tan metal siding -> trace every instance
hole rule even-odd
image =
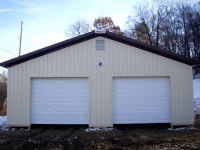
[[[152,77],[159,76],[165,76],[170,77],[171,112],[171,125],[182,124],[193,124],[194,120],[192,87],[192,67],[188,65],[136,48],[111,40],[99,36],[98,38],[89,40],[63,49],[37,58],[31,60],[9,68],[8,85],[8,124],[11,126],[30,126],[30,99],[31,91],[30,87],[31,77],[89,77],[89,110],[90,126],[112,126],[112,83],[113,77],[135,77],[148,76]],[[95,51],[95,39],[105,39],[105,51]],[[97,61],[103,61],[103,67],[97,67]]]

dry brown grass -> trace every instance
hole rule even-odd
[[[200,125],[200,115],[196,115],[195,118],[195,127],[198,127],[199,129]]]

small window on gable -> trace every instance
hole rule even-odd
[[[96,50],[101,51],[105,50],[105,41],[103,40],[96,40]]]

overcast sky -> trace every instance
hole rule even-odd
[[[19,43],[20,29],[20,22],[23,21],[22,55],[23,54],[30,52],[49,45],[65,40],[68,38],[65,34],[70,24],[74,22],[79,18],[84,19],[93,24],[94,19],[103,16],[107,16],[112,18],[115,24],[121,27],[122,29],[126,27],[126,22],[128,16],[133,14],[133,5],[137,5],[143,2],[148,3],[152,0],[0,0],[0,62],[13,58],[18,56]],[[0,68],[0,73],[2,72],[2,68]],[[9,53],[4,50],[6,50],[12,53]]]

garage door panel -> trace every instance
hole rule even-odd
[[[158,116],[156,117],[163,116],[169,116],[164,113],[163,114],[161,110],[160,112],[158,111],[155,112],[151,111],[153,112],[147,111],[149,112],[145,111],[137,111],[137,113],[133,112],[135,111],[130,111],[128,114],[126,110],[126,112],[124,111],[123,110],[119,116],[118,114],[118,118],[120,116],[125,116],[123,117],[130,116],[134,117],[133,118],[133,119],[137,116],[143,116],[147,117]],[[148,115],[147,116],[142,114],[147,113]],[[134,113],[131,115],[130,114],[130,113]],[[153,123],[153,121],[150,122]],[[163,118],[166,119],[168,118]],[[158,114],[159,112],[159,116]],[[114,115],[116,115],[115,113]],[[155,121],[154,123],[156,123]]]
[[[46,107],[41,109],[41,108],[35,108],[33,113],[31,114],[41,114],[41,116],[43,112],[44,113],[48,111],[48,112],[50,111],[53,113],[51,114],[58,112],[68,113],[75,112],[78,114],[79,112],[83,113],[82,112],[84,113],[85,111],[86,108],[87,110],[87,106],[83,107],[84,106],[80,106],[79,111],[78,113],[77,111],[74,107],[73,109],[73,105],[63,106],[58,106],[54,107],[51,105],[50,105]],[[42,105],[38,106],[40,107]]]
[[[34,124],[87,124],[89,123],[88,104],[88,80],[84,78],[36,78],[32,80],[31,107],[31,123]]]
[[[63,117],[66,117],[64,116],[45,116],[45,119],[42,119],[38,117],[39,118],[35,118],[35,121],[38,122],[45,122],[45,124],[55,124],[55,123],[52,123],[52,120],[54,120],[54,122],[56,122],[56,124],[63,124]],[[82,122],[84,122],[85,118],[77,118],[70,116],[66,116],[70,119],[68,120],[71,120],[71,124],[79,124],[80,120]]]
[[[159,104],[159,107],[163,109],[164,108],[168,109],[166,108],[166,104],[167,105],[169,104],[167,102],[163,103],[165,102],[158,102],[154,104],[145,103],[147,102],[143,100],[144,101],[135,101],[135,103],[132,102],[130,104],[128,101],[129,105],[125,104],[121,102],[116,105],[121,105],[115,108],[120,108],[124,106],[127,107],[133,107],[133,104],[135,109],[136,108],[138,108],[136,107],[139,106],[140,107],[146,108],[146,106],[149,106],[149,110],[151,106],[158,107]],[[135,105],[136,103],[137,106],[136,106]],[[129,100],[128,98],[127,100]]]
[[[151,115],[150,117],[142,115],[138,115],[132,116],[122,115],[124,116],[119,116],[115,121],[119,123],[117,124],[124,124],[124,119],[126,116],[126,124],[129,123],[133,124],[133,120],[137,120],[138,121],[134,124],[141,123],[166,123],[166,119],[165,118],[169,116],[165,115],[161,115],[157,116],[159,115],[153,115],[155,116]],[[160,118],[164,118],[165,119],[160,119]]]
[[[147,106],[148,107],[148,111],[153,112],[153,111],[160,112],[164,112],[162,111],[166,112],[167,111],[166,107],[158,107],[154,105],[148,105],[138,106],[139,104],[136,106],[134,106],[134,110],[132,105],[131,107],[131,103],[129,106],[125,105],[120,105],[120,107],[115,108],[119,110],[122,112],[124,111],[125,112],[133,112],[137,113],[134,111],[146,111],[144,110]]]
[[[150,96],[150,97],[155,97],[154,93],[158,91],[155,89],[152,90],[152,89],[147,89],[147,90],[144,90],[144,89],[117,89],[117,90],[115,90],[117,94],[116,97],[120,96],[121,97],[121,96],[127,96],[127,95],[130,95],[130,96],[140,96],[141,97],[142,96],[142,97],[147,97],[146,95],[148,95],[148,98]],[[161,94],[159,95],[160,97],[168,96],[166,92],[166,89],[162,89],[162,88],[156,88],[159,89],[159,93]],[[132,91],[135,91],[135,93],[132,93]],[[143,95],[143,94],[146,94],[146,95]],[[155,87],[154,87],[155,88]]]
[[[55,121],[53,119],[59,118],[61,117],[65,118],[65,117],[69,118],[70,116],[74,116],[75,119],[77,114],[82,115],[80,116],[76,119],[81,119],[86,118],[86,114],[88,114],[84,111],[81,112],[81,111],[77,113],[78,112],[72,111],[67,113],[65,112],[57,112],[59,111],[52,113],[54,114],[49,114],[49,113],[48,111],[44,111],[41,115],[41,113],[35,113],[33,114],[35,119],[43,119],[45,120],[49,117],[47,116],[51,116],[55,118],[51,118],[51,121]]]
[[[159,105],[159,107],[163,107],[166,108],[167,103],[168,105],[167,99],[163,98],[159,99],[155,99],[151,100],[151,98],[147,99],[149,98],[142,99],[142,98],[135,100],[135,99],[131,101],[129,98],[124,98],[122,102],[121,100],[123,97],[119,98],[118,98],[115,100],[120,102],[117,102],[117,105],[120,105],[115,107],[119,107],[124,106],[134,105],[136,104],[140,106],[140,107],[145,106],[152,106],[150,105],[158,107],[156,106]],[[128,101],[127,102],[127,103],[124,102]],[[137,107],[136,105],[135,107]]]
[[[113,117],[114,123],[118,124],[135,123],[169,123],[170,121],[170,117],[169,104],[170,100],[169,95],[169,79],[166,77],[161,77],[149,78],[143,77],[145,78],[114,78],[113,85]]]

